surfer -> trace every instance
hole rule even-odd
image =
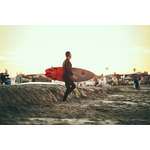
[[[73,81],[71,77],[72,76],[74,80],[77,80],[77,77],[73,75],[72,70],[71,72],[72,65],[70,61],[71,57],[71,53],[68,51],[64,54],[66,55],[66,59],[63,63],[63,70],[64,68],[63,79],[64,79],[67,90],[66,91],[63,98],[62,103],[66,103],[65,102],[67,99],[67,97],[69,94],[70,93],[74,90],[76,86]]]

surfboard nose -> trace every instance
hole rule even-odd
[[[89,80],[95,77],[95,74],[92,72],[84,69],[76,68],[72,68],[73,75],[74,74],[77,78],[77,80],[73,82],[81,82]]]

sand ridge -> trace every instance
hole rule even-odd
[[[61,104],[62,99],[65,91],[66,90],[65,86],[57,85],[23,85],[21,86],[15,85],[13,86],[0,86],[0,124],[100,124],[98,125],[105,124],[150,124],[150,120],[149,116],[150,110],[150,96],[149,98],[150,90],[150,86],[143,86],[140,91],[135,90],[132,86],[119,86],[99,88],[100,87],[88,87],[84,88],[78,87],[69,95],[70,101],[65,104]]]

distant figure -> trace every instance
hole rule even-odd
[[[2,86],[4,82],[5,84],[5,81],[8,79],[5,78],[6,74],[5,76],[3,72],[1,75],[2,84],[1,82]]]
[[[8,71],[9,70],[5,69],[5,74],[8,75]]]
[[[103,87],[103,78],[102,81],[101,80],[97,86],[99,87]]]
[[[141,87],[141,81],[142,83],[141,77],[140,75],[139,79],[138,83],[139,81],[139,91]]]
[[[97,78],[95,78],[95,85],[96,87],[99,83]]]
[[[8,78],[7,79],[5,82],[6,85],[11,85],[11,80],[12,79]]]
[[[101,82],[101,87],[103,87],[103,78]]]
[[[62,103],[65,103],[66,100],[68,100],[67,97],[71,91],[72,92],[75,88],[76,86],[73,81],[71,77],[72,76],[74,80],[77,80],[77,77],[73,75],[72,70],[71,72],[72,66],[72,65],[70,61],[71,57],[71,53],[68,51],[64,54],[66,55],[66,59],[63,63],[63,70],[64,68],[63,79],[64,79],[67,90],[66,91],[63,98]]]
[[[135,79],[134,84],[135,82],[135,86],[138,91],[139,87],[139,84],[138,79],[139,78]]]

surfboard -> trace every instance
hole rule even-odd
[[[56,85],[56,83],[46,82],[28,82],[24,83],[17,84],[19,85],[33,85],[38,84],[43,85],[47,84],[45,85]]]
[[[78,68],[72,68],[72,73],[78,78],[77,80],[73,80],[73,78],[71,77],[74,82],[81,82],[89,80],[95,77],[95,74],[90,71],[84,69]],[[46,77],[51,79],[60,81],[64,81],[63,78],[63,71],[64,73],[63,67],[51,67],[53,68],[49,68],[45,70],[45,75]]]

